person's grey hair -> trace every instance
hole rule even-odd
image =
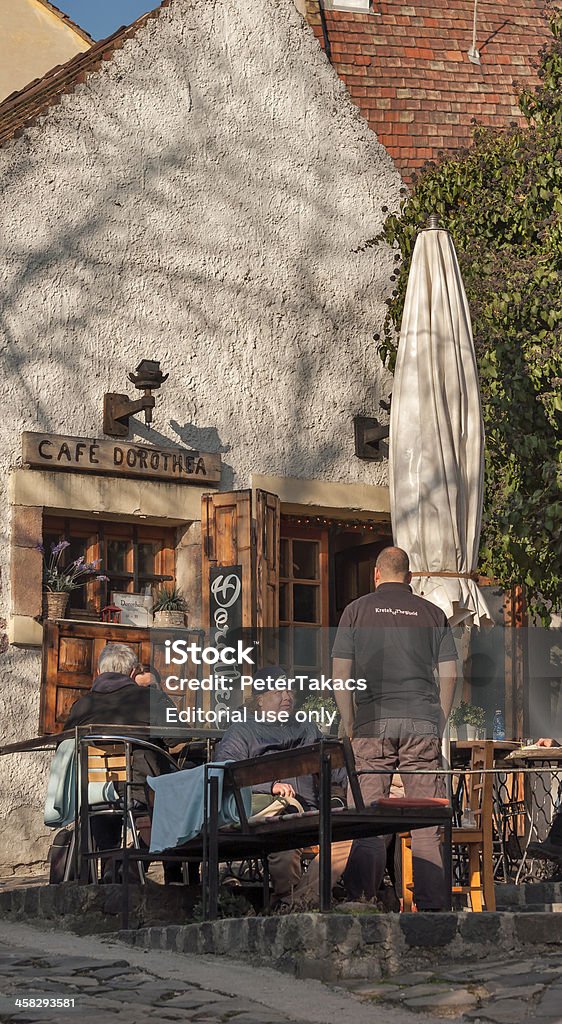
[[[138,657],[128,645],[119,643],[110,643],[105,646],[100,654],[98,662],[99,673],[110,672],[118,673],[129,676],[134,668],[138,665]]]

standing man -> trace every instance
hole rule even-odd
[[[361,792],[367,805],[388,794],[394,770],[429,770],[441,768],[441,736],[452,705],[455,690],[457,653],[452,633],[442,609],[412,593],[408,554],[400,548],[387,547],[378,556],[374,573],[375,592],[353,601],[343,612],[333,648],[333,679],[365,679],[367,689],[335,692],[345,734],[351,738],[358,771],[386,770],[385,774],[360,775]],[[438,827],[412,831],[415,902],[419,911],[434,911],[448,909]],[[386,842],[382,836],[355,841],[348,865],[368,883],[364,885],[365,896],[375,895],[383,880],[386,858]],[[404,774],[402,778],[406,798],[434,798],[444,795],[440,777],[432,774]]]

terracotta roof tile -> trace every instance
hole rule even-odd
[[[524,122],[516,102],[519,92],[538,83],[534,62],[541,47],[551,39],[544,0],[479,0],[477,42],[482,64],[473,64],[466,54],[472,43],[473,3],[469,0],[418,0],[411,4],[401,4],[393,0],[374,0],[372,12],[360,15],[342,11],[325,11],[323,16],[331,48],[331,60],[363,114],[406,178],[429,158],[436,159],[439,149],[451,154],[470,143],[474,117],[483,124],[504,127],[513,121]],[[307,0],[308,20],[322,46],[323,37],[319,0]]]
[[[0,105],[0,145],[19,134],[34,123],[37,118],[47,113],[49,108],[58,104],[62,96],[73,91],[77,84],[84,83],[89,75],[98,71],[105,61],[111,60],[115,52],[149,20],[158,16],[162,8],[169,6],[170,0],[164,0],[158,8],[142,16],[130,25],[119,29],[109,37],[94,44],[90,49],[78,54],[67,62],[52,69],[41,78],[32,82],[23,89],[8,96]]]

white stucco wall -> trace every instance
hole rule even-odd
[[[224,455],[223,489],[250,486],[251,473],[369,484],[385,483],[386,466],[358,461],[353,454],[353,414],[379,414],[378,398],[389,393],[371,336],[382,327],[393,256],[382,248],[354,251],[381,229],[384,207],[397,208],[402,183],[393,164],[359,114],[291,0],[176,0],[38,124],[0,150],[1,201],[0,330],[5,378],[5,413],[0,422],[0,458],[3,469],[20,464],[21,431],[40,430],[100,437],[104,391],[134,391],[126,377],[142,357],[157,358],[170,375],[157,400],[152,433],[139,426],[136,437],[160,442],[164,438]],[[36,732],[39,654],[11,649],[0,658],[6,710],[4,734],[7,740]],[[10,763],[13,786],[0,782],[0,812],[6,820],[0,863],[18,835],[19,807],[40,807],[45,787],[28,758]],[[10,526],[5,488],[0,498],[2,564],[7,567]],[[8,611],[9,585],[4,572],[1,615]]]

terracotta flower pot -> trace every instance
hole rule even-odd
[[[69,596],[69,592],[58,592],[46,591],[44,594],[44,612],[47,619],[61,619],[65,617]]]
[[[186,614],[184,611],[174,610],[162,610],[154,612],[154,623],[156,626],[169,627],[176,627],[185,628],[185,622]]]

